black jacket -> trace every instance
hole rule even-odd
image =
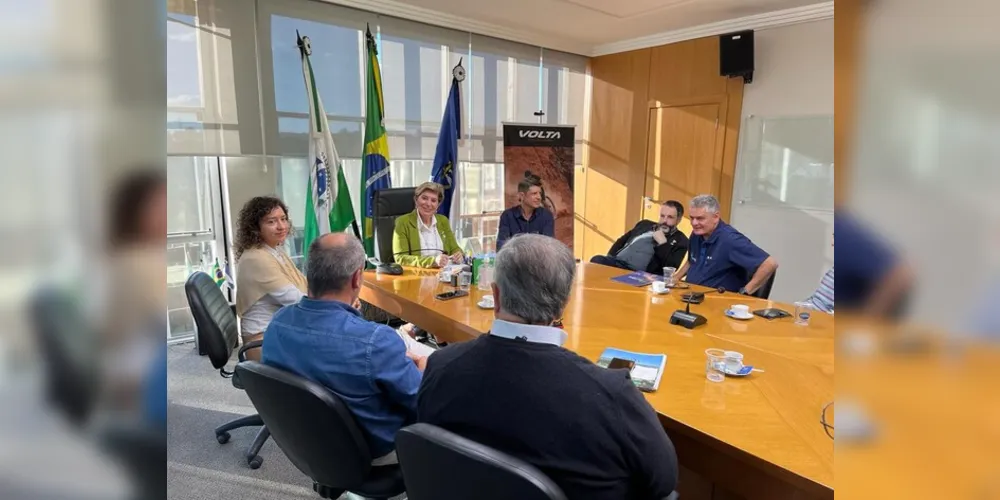
[[[675,228],[667,235],[666,243],[655,246],[654,255],[646,267],[646,272],[661,275],[665,266],[673,267],[678,270],[689,248],[689,239],[684,233]],[[608,255],[614,257],[634,238],[644,233],[654,230],[658,223],[648,220],[642,220],[631,230],[618,239],[611,248]]]
[[[486,334],[474,340],[452,344],[429,357],[418,394],[418,421],[438,426],[526,461],[538,468],[561,488],[568,499],[607,500],[646,500],[666,498],[676,488],[678,472],[676,453],[654,410],[629,378],[627,371],[605,369],[564,348],[553,345],[508,339]]]

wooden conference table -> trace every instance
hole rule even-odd
[[[665,353],[668,357],[658,392],[645,394],[676,447],[682,468],[679,489],[684,498],[834,498],[834,446],[820,422],[822,408],[834,399],[834,318],[815,313],[809,327],[795,326],[792,317],[770,321],[757,317],[747,321],[731,320],[722,313],[733,303],[749,304],[752,310],[774,306],[793,312],[793,306],[731,294],[710,294],[691,310],[708,317],[708,323],[691,331],[668,323],[672,311],[683,307],[679,289],[662,296],[611,281],[621,270],[586,263],[578,265],[578,275],[564,317],[564,328],[569,337],[565,347],[594,362],[607,346],[645,353]],[[479,309],[475,304],[484,293],[471,286],[469,297],[447,301],[436,300],[433,295],[452,289],[436,279],[436,270],[408,269],[399,277],[366,272],[362,299],[433,333],[440,341],[457,342],[472,339],[490,330],[494,311]],[[728,378],[721,384],[705,380],[705,349],[718,348],[743,352],[745,362],[766,371],[743,378]],[[833,410],[826,414],[832,425]]]

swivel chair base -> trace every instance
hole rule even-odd
[[[217,441],[221,444],[227,443],[231,437],[229,431],[240,428],[254,426],[260,426],[261,428],[246,453],[246,459],[248,466],[252,469],[257,469],[263,464],[263,459],[258,455],[261,448],[270,436],[270,431],[263,425],[263,421],[259,415],[250,415],[231,421],[216,428],[215,433]]]

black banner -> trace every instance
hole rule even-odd
[[[571,126],[534,125],[504,123],[505,206],[510,207],[520,203],[517,184],[527,177],[537,178],[542,184],[544,207],[553,213],[555,220],[555,237],[571,248],[573,247],[574,174],[575,152],[575,129]]]
[[[504,146],[525,147],[564,147],[573,148],[575,140],[575,131],[574,127],[543,125],[517,124],[505,123],[503,132]]]

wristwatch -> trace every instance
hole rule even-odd
[[[739,294],[744,295],[750,295],[750,293],[745,287],[741,287],[738,292]]]

